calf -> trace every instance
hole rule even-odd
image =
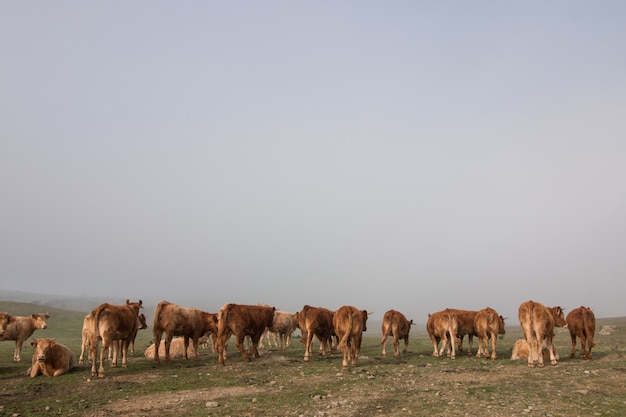
[[[496,342],[498,334],[505,335],[504,318],[497,313],[494,309],[488,307],[481,310],[475,315],[475,328],[479,338],[479,347],[476,357],[479,358],[483,355],[488,358],[489,356],[488,340],[491,339],[492,343],[492,348],[491,359],[496,360]]]
[[[412,325],[414,324],[412,320],[408,321],[403,314],[394,310],[388,310],[383,317],[382,328],[383,335],[381,342],[383,346],[382,356],[386,357],[386,342],[388,336],[392,336],[394,344],[394,357],[400,357],[399,344],[399,340],[404,339],[404,346],[403,353],[407,354],[407,350],[409,341],[409,333]]]
[[[218,338],[217,342],[218,352],[218,363],[223,366],[225,365],[225,354],[226,346],[231,335],[235,334],[236,340],[236,345],[242,356],[245,361],[250,361],[250,356],[260,357],[257,347],[261,336],[267,327],[272,326],[275,309],[274,307],[255,305],[227,304],[221,308],[218,314]],[[243,344],[245,336],[250,336],[252,342],[252,346],[249,353],[244,350]]]
[[[275,334],[277,334],[280,341],[280,350],[284,350],[291,345],[291,338],[292,334],[299,325],[298,322],[298,317],[296,313],[290,313],[282,311],[276,311],[274,314],[273,322],[271,327],[269,327],[269,331]]]
[[[8,324],[0,340],[14,340],[15,342],[14,361],[18,362],[21,360],[20,355],[24,341],[31,337],[36,329],[46,329],[47,325],[46,320],[51,317],[46,313],[37,313],[30,316],[14,316],[12,321]]]
[[[366,325],[369,313],[365,310],[359,310],[355,307],[351,306],[342,306],[337,310],[333,316],[333,328],[339,340],[339,346],[343,355],[342,366],[344,370],[348,368],[348,364],[356,365],[361,346],[362,338],[362,333],[367,330]]]
[[[35,348],[35,352],[32,357],[32,364],[27,373],[32,379],[38,375],[53,376],[58,376],[68,372],[74,367],[75,355],[70,349],[63,345],[55,342],[55,339],[47,338],[39,338],[31,343],[31,347]]]
[[[521,304],[518,310],[519,320],[525,339],[529,345],[528,366],[534,368],[534,361],[537,361],[539,368],[544,366],[543,354],[541,354],[542,344],[545,338],[545,343],[550,352],[550,361],[553,366],[557,364],[557,360],[555,354],[555,348],[553,343],[554,331],[554,326],[561,327],[566,325],[562,307],[557,306],[549,308],[531,300]]]
[[[207,333],[216,331],[217,327],[217,316],[194,308],[182,307],[167,301],[162,301],[156,306],[153,327],[153,334],[155,345],[155,352],[154,359],[156,363],[160,363],[159,352],[159,346],[164,332],[166,333],[165,346],[165,358],[168,363],[170,360],[170,345],[174,336],[183,336],[185,347],[183,351],[183,358],[188,360],[187,353],[190,338],[194,348],[196,361],[199,357],[198,350],[198,339]]]
[[[570,358],[575,358],[576,340],[577,336],[580,340],[581,346],[581,358],[592,360],[592,355],[591,351],[593,346],[595,346],[594,340],[595,328],[595,316],[592,310],[587,307],[582,306],[569,312],[566,317],[567,327],[569,331],[571,339],[571,351]]]

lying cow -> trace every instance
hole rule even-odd
[[[528,344],[525,339],[519,339],[515,342],[512,353],[511,360],[528,360],[529,350]],[[542,355],[544,361],[550,361],[550,350],[546,347],[545,340],[542,344]],[[558,352],[555,351],[555,357],[558,361],[560,358]]]
[[[40,375],[51,376],[58,376],[68,372],[74,367],[75,359],[74,353],[64,345],[55,342],[55,339],[47,338],[39,338],[31,343],[31,347],[35,348],[35,352],[32,357],[32,364],[26,373],[32,378]]]
[[[169,348],[169,358],[179,358],[188,357],[190,352],[189,353],[190,346],[193,350],[192,346],[187,345],[187,352],[185,352],[185,347],[184,338],[180,337],[176,337],[171,340]],[[154,343],[145,350],[144,354],[145,358],[150,359],[155,359],[155,351],[156,347]],[[159,356],[166,357],[165,343],[161,343],[159,347]],[[208,338],[205,339],[208,341]]]
[[[381,342],[383,346],[382,356],[386,357],[387,336],[392,336],[394,345],[394,355],[396,358],[400,356],[399,345],[399,340],[404,340],[404,346],[403,353],[406,355],[409,341],[409,333],[412,325],[414,324],[412,320],[407,320],[403,313],[393,310],[388,310],[383,317],[382,328],[383,335]]]
[[[46,320],[51,317],[46,313],[37,313],[30,316],[13,316],[13,320],[7,325],[3,335],[0,339],[4,341],[11,340],[15,341],[14,361],[18,362],[21,360],[20,355],[24,341],[31,337],[36,329],[46,329],[47,325]]]

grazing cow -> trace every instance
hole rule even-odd
[[[458,349],[461,353],[463,349],[462,345],[464,336],[467,335],[468,337],[468,355],[472,354],[473,337],[475,336],[478,337],[475,327],[475,317],[478,312],[479,311],[454,309],[449,310],[456,315],[458,328],[457,329],[457,336],[459,341],[458,345]]]
[[[512,353],[511,360],[521,360],[519,359],[528,360],[529,351],[528,344],[525,339],[519,339],[515,342]],[[550,360],[550,351],[545,344],[545,339],[542,345],[542,352],[543,360],[546,361]],[[558,354],[555,350],[555,356],[558,361],[560,359]]]
[[[64,345],[55,342],[55,339],[47,338],[39,338],[31,343],[31,347],[35,348],[35,352],[32,357],[32,365],[26,372],[32,379],[38,375],[53,376],[58,376],[68,372],[74,367],[75,359],[74,353]]]
[[[114,351],[113,360],[111,366],[116,368],[118,354],[117,343],[113,343],[118,340],[122,342],[122,367],[127,367],[127,355],[128,347],[132,339],[136,334],[137,330],[141,325],[139,318],[139,311],[142,306],[142,301],[132,302],[126,300],[126,305],[113,305],[106,303],[102,304],[92,311],[93,315],[93,327],[91,335],[90,348],[90,356],[92,359],[92,376],[104,377],[104,355],[110,346],[114,346]],[[98,370],[96,368],[98,344],[99,340],[102,340],[102,345],[100,351],[100,361]]]
[[[575,358],[576,340],[577,336],[580,340],[581,346],[581,358],[592,360],[592,355],[591,351],[594,344],[595,324],[595,316],[592,310],[587,307],[582,306],[569,312],[566,317],[567,327],[569,331],[572,345],[570,358]]]
[[[407,320],[404,314],[394,310],[389,310],[384,315],[382,325],[382,332],[383,334],[381,342],[383,346],[382,356],[386,357],[386,344],[388,336],[392,336],[394,344],[394,355],[396,358],[400,356],[399,345],[399,340],[404,339],[404,346],[403,353],[406,355],[409,341],[409,333],[412,325],[414,324],[412,320]]]
[[[451,348],[448,354],[453,360],[455,357],[455,346],[458,341],[458,322],[457,317],[453,310],[447,309],[429,315],[426,328],[433,345],[433,357],[442,357],[448,343]],[[442,346],[438,351],[438,345],[439,341],[442,341]]]
[[[268,328],[268,333],[278,335],[280,342],[280,350],[284,350],[291,345],[291,338],[292,334],[299,325],[297,313],[290,313],[282,311],[275,311],[272,326]]]
[[[165,358],[168,363],[170,360],[170,345],[174,336],[183,336],[185,347],[183,351],[183,358],[188,360],[187,353],[190,338],[195,352],[195,360],[199,359],[198,348],[198,342],[199,338],[206,334],[217,330],[217,316],[213,314],[194,308],[182,307],[167,301],[162,301],[156,306],[153,327],[153,335],[156,348],[154,357],[155,363],[160,363],[159,352],[159,347],[163,333],[166,332],[165,347]]]
[[[492,345],[491,359],[495,360],[497,355],[496,352],[496,342],[498,334],[505,335],[505,329],[504,318],[493,309],[488,307],[479,311],[475,316],[475,328],[479,338],[479,345],[476,357],[479,358],[483,355],[489,357],[488,341],[491,337]]]
[[[6,330],[7,326],[15,321],[15,317],[5,312],[1,312],[3,313],[0,313],[0,339],[3,337]]]
[[[539,367],[544,367],[543,355],[541,354],[542,342],[545,338],[545,344],[550,351],[550,361],[553,366],[557,364],[553,342],[554,332],[554,327],[564,327],[566,324],[562,308],[557,306],[549,308],[541,304],[531,300],[521,304],[518,311],[520,324],[525,338],[529,346],[528,367],[534,367],[534,361],[537,361]]]
[[[305,305],[301,311],[297,313],[298,322],[302,335],[301,343],[304,343],[304,361],[308,361],[313,352],[312,343],[314,335],[320,340],[320,353],[324,356],[331,353],[331,340],[334,332],[333,325],[333,317],[335,313],[327,308]]]
[[[6,327],[3,335],[0,339],[4,341],[11,340],[15,341],[14,361],[18,362],[21,360],[20,355],[24,341],[25,341],[33,334],[36,329],[46,329],[47,325],[46,320],[51,317],[46,313],[39,313],[24,317],[20,316],[13,316],[14,319]]]
[[[351,306],[341,306],[335,313],[333,317],[333,328],[339,340],[339,347],[343,353],[342,368],[347,369],[349,363],[355,366],[360,352],[362,337],[362,333],[367,330],[366,325],[369,313],[365,310],[359,310],[355,307]]]
[[[218,363],[223,366],[225,365],[225,354],[226,346],[231,335],[235,334],[236,340],[236,345],[242,356],[245,361],[250,361],[250,356],[260,357],[257,347],[261,336],[267,327],[272,326],[274,317],[275,307],[255,305],[227,304],[220,309],[218,316],[218,338],[217,342],[218,354]],[[244,350],[243,342],[246,336],[250,337],[252,342],[252,346],[249,353]]]

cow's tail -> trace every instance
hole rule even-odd
[[[339,346],[342,349],[346,347],[347,347],[348,340],[352,332],[352,330],[354,323],[354,318],[355,314],[350,313],[348,316],[348,325],[340,341]]]
[[[585,337],[588,338],[593,336],[593,334],[591,334],[590,325],[589,311],[588,308],[584,307],[581,309],[582,313],[582,327]],[[594,341],[591,347],[595,346],[595,342]]]
[[[389,316],[389,320],[386,320],[387,317],[384,317],[382,326],[383,328],[383,333],[381,341],[381,344],[383,344],[388,336],[390,335],[391,328],[393,321],[393,317],[394,313],[393,313]]]
[[[231,304],[228,304],[223,307],[222,307],[218,313],[218,335],[224,334],[227,328],[230,311]]]
[[[170,303],[166,301],[161,301],[157,306],[155,310],[154,318],[153,323],[153,329],[157,329],[160,328],[162,315],[163,311],[167,305],[171,304]]]

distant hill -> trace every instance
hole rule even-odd
[[[94,308],[104,302],[108,302],[114,304],[124,304],[126,299],[106,299],[91,297],[86,297],[59,295],[53,295],[25,292],[4,290],[0,289],[0,301],[27,303],[32,304],[40,305],[42,311],[46,311],[45,307],[66,310],[71,310],[83,312],[89,312]]]

